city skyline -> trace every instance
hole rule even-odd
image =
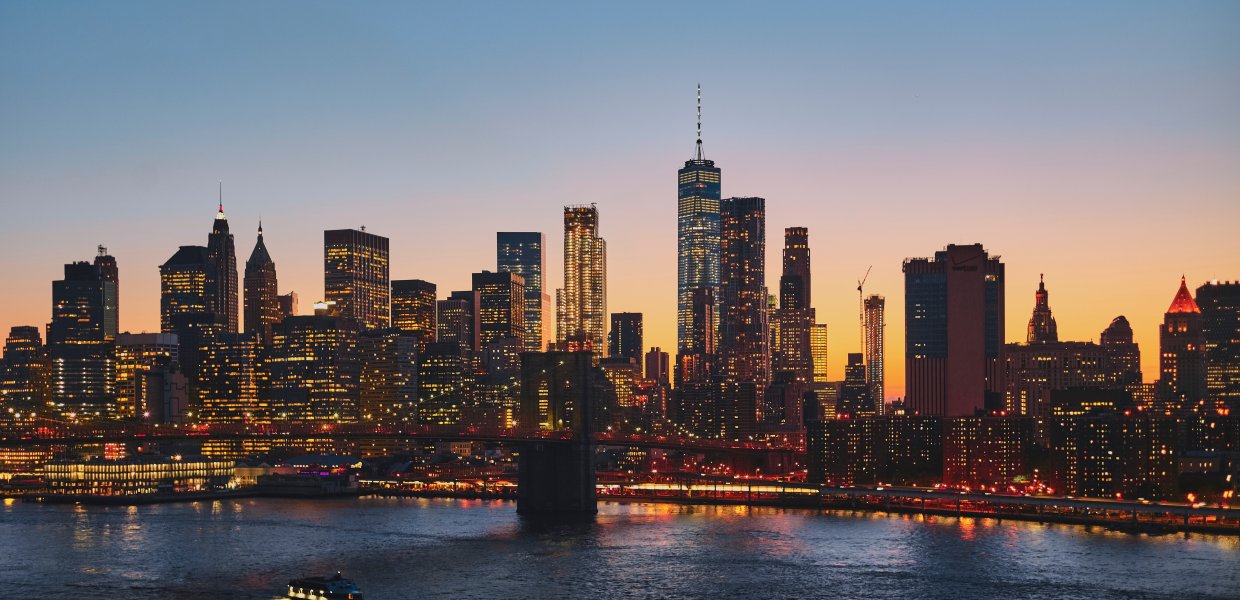
[[[5,7],[0,65],[11,81],[30,82],[31,57],[7,50],[34,47],[58,57],[45,81],[1,101],[0,191],[9,212],[0,249],[9,293],[0,302],[0,330],[49,322],[50,285],[66,263],[83,259],[100,243],[116,258],[122,280],[119,331],[159,332],[159,265],[185,244],[201,244],[216,206],[216,180],[224,179],[223,206],[244,257],[262,218],[267,249],[280,269],[280,293],[298,292],[304,314],[323,296],[321,231],[363,226],[391,240],[391,279],[423,279],[446,291],[468,289],[470,273],[494,268],[494,236],[497,231],[538,231],[547,237],[547,290],[563,282],[559,221],[562,205],[595,201],[609,246],[607,311],[644,313],[646,346],[676,348],[676,237],[672,171],[694,156],[695,86],[702,80],[705,154],[728,174],[721,195],[766,197],[768,236],[786,227],[808,227],[814,254],[813,293],[819,321],[830,325],[830,378],[841,380],[847,353],[860,351],[854,283],[873,264],[866,291],[887,297],[886,396],[904,396],[904,313],[901,262],[954,244],[980,243],[1007,265],[1005,342],[1023,340],[1040,272],[1047,276],[1061,341],[1090,341],[1120,314],[1131,321],[1147,381],[1157,374],[1158,326],[1183,273],[1191,288],[1240,273],[1240,239],[1231,232],[1240,217],[1240,190],[1236,66],[1240,43],[1221,34],[1235,7],[1214,7],[1219,19],[1200,18],[1207,5],[1192,8],[1141,8],[1168,18],[1134,24],[1101,7],[1072,13],[1087,26],[1115,25],[1100,43],[1044,20],[1027,24],[999,54],[1019,60],[1038,34],[1056,33],[1066,42],[1050,56],[1086,56],[1088,62],[1053,61],[1013,74],[996,74],[994,60],[964,56],[981,32],[952,43],[914,25],[918,9],[884,20],[843,13],[839,22],[872,32],[884,22],[929,45],[928,59],[958,58],[956,73],[918,60],[888,32],[894,48],[874,59],[893,68],[885,80],[861,72],[842,58],[766,71],[713,41],[706,49],[734,62],[686,72],[656,65],[671,36],[662,26],[637,27],[656,38],[655,49],[627,63],[609,46],[588,51],[638,78],[638,88],[587,75],[579,91],[543,78],[505,99],[506,112],[478,100],[477,84],[439,78],[431,101],[396,107],[413,88],[388,80],[371,91],[327,95],[343,105],[300,103],[262,128],[282,93],[273,83],[247,95],[228,85],[218,88],[224,108],[198,116],[178,102],[226,81],[243,58],[236,48],[208,60],[205,82],[183,82],[159,61],[131,56],[145,36],[102,52],[114,84],[95,109],[53,127],[43,103],[51,97],[75,106],[70,91],[94,82],[82,72],[90,43],[134,34],[126,23],[57,49],[32,39],[45,22],[17,7]],[[382,43],[368,50],[409,69],[409,82],[426,66],[424,46],[409,55],[374,19],[353,15],[348,35],[377,34]],[[277,70],[289,57],[248,25],[222,23],[220,28]],[[1018,100],[1030,85],[1075,83],[1100,71],[1106,80],[1065,91],[1061,100],[1036,105]],[[849,57],[865,47],[856,33],[821,42],[794,26],[785,45],[808,44]],[[446,161],[475,164],[479,158],[503,163],[488,176],[466,181],[436,173]],[[165,107],[146,116],[124,102],[155,81],[169,87]],[[318,6],[289,33],[295,43],[324,26],[333,9]],[[522,114],[546,126],[529,157],[520,157],[531,132],[517,122]],[[982,15],[975,18],[1010,34],[1014,15]],[[467,58],[495,72],[512,60],[474,53]],[[544,56],[572,40],[522,48],[518,55]],[[309,138],[288,135],[342,107]],[[724,32],[736,30],[737,12],[707,17]],[[196,41],[169,45],[172,57],[197,55]],[[579,190],[601,170],[612,176],[607,185]],[[119,128],[101,125],[103,110],[120,112]],[[779,264],[780,243],[767,246],[767,263]],[[329,61],[321,74],[336,82],[343,74]],[[778,270],[767,268],[766,286],[778,290]],[[232,73],[252,81],[260,72],[253,67]],[[84,27],[90,8],[64,26]],[[368,116],[360,109],[391,91]],[[607,97],[606,116],[598,114],[597,97]],[[207,24],[224,18],[206,8]],[[293,149],[308,143],[331,152]],[[168,136],[184,120],[184,137]],[[971,84],[953,94],[950,82]]]

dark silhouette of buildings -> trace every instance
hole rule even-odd
[[[1045,343],[1058,341],[1057,326],[1048,303],[1048,294],[1043,279],[1040,275],[1039,287],[1035,295],[1035,306],[1028,325],[1027,343]]]
[[[1117,383],[1126,388],[1133,386],[1139,386],[1143,383],[1140,361],[1140,348],[1133,340],[1133,331],[1126,317],[1122,315],[1112,320],[1110,324],[1100,334],[1100,344],[1106,352],[1117,377]]]
[[[43,343],[39,328],[34,326],[13,326],[6,338],[3,359],[0,363],[0,394],[8,406],[18,411],[36,410],[45,406],[50,394],[48,377],[49,373],[47,350]]]
[[[925,416],[971,416],[989,404],[996,407],[1001,404],[1004,330],[1004,266],[997,256],[991,258],[980,244],[948,246],[931,258],[906,259],[904,263],[906,304],[906,411]]]
[[[643,313],[611,313],[611,325],[609,335],[608,357],[624,357],[631,358],[640,366],[643,356]]]
[[[239,291],[236,254],[233,235],[229,231],[229,225],[222,208],[221,200],[207,244],[207,259],[210,267],[207,271],[207,288],[212,291],[207,295],[211,303],[208,307],[209,311],[215,313],[224,331],[229,333],[239,331],[238,324]]]
[[[244,284],[244,332],[264,344],[270,340],[271,327],[283,319],[278,292],[276,266],[269,254],[264,242],[262,227],[260,222],[255,246],[245,265]]]

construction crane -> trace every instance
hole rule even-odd
[[[872,265],[867,268],[865,275],[858,282],[857,288],[859,301],[859,312],[860,334],[861,351],[864,356],[865,348],[865,315],[863,293],[863,287],[872,269]]]

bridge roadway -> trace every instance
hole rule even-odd
[[[291,425],[226,424],[205,424],[201,425],[65,425],[0,428],[0,447],[20,447],[56,444],[126,443],[163,440],[172,441],[188,440],[209,441],[336,439],[377,439],[492,442],[496,443],[569,442],[576,440],[574,432],[518,429],[445,426],[387,426],[344,424]],[[804,454],[804,448],[755,443],[655,435],[600,433],[593,434],[591,442],[598,445],[659,449],[692,452],[761,453]]]

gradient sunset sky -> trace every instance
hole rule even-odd
[[[675,350],[676,170],[693,154],[695,85],[704,87],[704,152],[723,169],[723,196],[759,195],[767,199],[767,284],[777,289],[784,226],[810,228],[815,306],[830,329],[830,376],[841,378],[846,353],[859,349],[856,280],[873,264],[866,290],[887,296],[887,395],[903,395],[903,258],[930,255],[949,243],[982,243],[1007,263],[1007,340],[1023,341],[1039,273],[1045,273],[1061,339],[1094,340],[1114,316],[1127,315],[1141,345],[1146,380],[1157,377],[1157,327],[1184,274],[1193,288],[1209,279],[1240,279],[1240,6],[1238,2],[823,3],[633,2],[615,3],[0,2],[0,331],[49,321],[51,284],[68,261],[90,259],[102,243],[120,262],[122,331],[155,331],[159,327],[158,266],[181,245],[206,244],[220,179],[241,265],[252,249],[260,215],[283,291],[296,290],[304,313],[322,294],[322,230],[360,226],[391,239],[392,278],[422,278],[439,284],[440,295],[469,286],[470,272],[494,268],[496,230],[546,232],[550,287],[562,283],[562,205],[596,202],[609,252],[609,310],[646,313],[646,344]]]

